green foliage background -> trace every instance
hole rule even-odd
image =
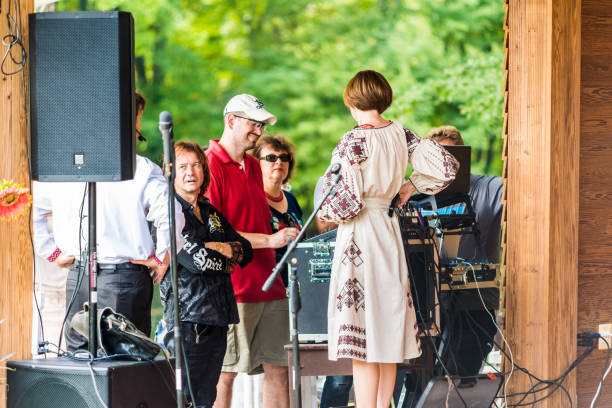
[[[435,126],[451,123],[461,131],[467,144],[473,145],[473,172],[498,175],[501,171],[502,79],[503,6],[501,0],[333,0],[323,1],[285,0],[63,0],[58,3],[59,11],[92,10],[128,10],[134,15],[137,85],[149,99],[142,123],[148,142],[138,147],[141,153],[159,162],[162,148],[156,127],[159,112],[165,109],[173,113],[176,139],[190,139],[207,146],[209,139],[219,138],[223,129],[222,112],[228,99],[236,93],[249,93],[259,97],[280,120],[268,130],[274,134],[283,134],[296,145],[298,166],[291,185],[307,215],[311,211],[314,185],[329,163],[332,149],[342,134],[355,125],[342,101],[342,92],[347,81],[360,69],[374,69],[384,73],[394,89],[394,103],[385,115],[422,135]]]

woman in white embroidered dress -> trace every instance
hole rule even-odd
[[[358,408],[389,408],[396,375],[396,363],[419,356],[421,351],[400,230],[396,217],[388,216],[388,207],[396,194],[400,194],[399,206],[405,204],[415,190],[432,195],[446,187],[454,178],[459,165],[454,157],[434,141],[421,138],[398,123],[384,119],[381,115],[392,103],[392,89],[384,76],[374,71],[368,70],[357,73],[349,82],[344,92],[344,101],[358,125],[342,137],[332,154],[332,162],[342,162],[342,177],[336,196],[327,199],[318,215],[322,220],[339,222],[330,288],[328,315],[329,359],[352,358],[356,400]],[[403,180],[410,162],[414,170],[408,181]],[[326,174],[326,190],[332,183],[332,174]]]

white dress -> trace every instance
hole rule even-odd
[[[420,192],[435,194],[453,181],[459,164],[445,149],[433,141],[421,138],[397,123],[392,122],[380,128],[355,128],[344,135],[333,152],[332,161],[342,163],[342,177],[336,196],[327,199],[318,215],[325,221],[340,221],[331,276],[328,316],[329,359],[348,358],[371,362],[396,363],[420,356],[421,350],[400,230],[396,215],[388,216],[389,205],[403,184],[408,162],[414,169],[410,180]],[[326,190],[331,186],[333,175],[325,174]]]

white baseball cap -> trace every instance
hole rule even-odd
[[[245,94],[240,94],[231,98],[225,107],[224,112],[224,116],[230,113],[238,112],[242,112],[252,119],[272,125],[276,124],[277,118],[266,110],[263,103],[258,99],[251,95]]]

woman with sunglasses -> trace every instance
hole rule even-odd
[[[294,157],[294,146],[282,136],[265,136],[260,139],[254,151],[254,156],[259,159],[262,172],[265,193],[271,212],[271,222],[273,234],[285,228],[294,228],[301,229],[303,224],[302,219],[303,212],[296,199],[291,193],[283,188],[292,176],[295,164]],[[276,262],[281,259],[286,249],[285,245],[284,247],[276,249]],[[288,283],[287,269],[283,268],[280,273],[286,287]]]

